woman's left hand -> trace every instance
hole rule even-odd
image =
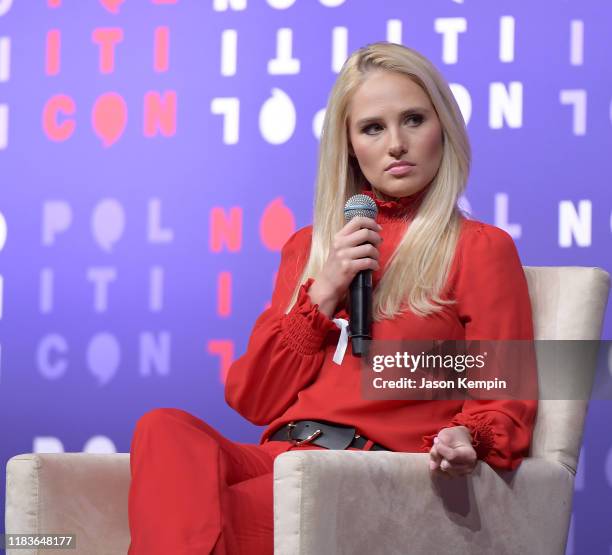
[[[443,428],[434,439],[434,444],[430,451],[430,470],[435,471],[441,471],[445,474],[453,477],[466,475],[472,472],[476,465],[477,459],[477,455],[471,443],[471,436],[468,428],[464,426],[454,426],[456,427]]]

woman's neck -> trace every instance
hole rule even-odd
[[[382,201],[389,202],[400,202],[404,199],[418,195],[422,190],[417,191],[401,197],[396,197],[388,195],[379,190],[374,187],[370,186],[372,192],[376,198]]]

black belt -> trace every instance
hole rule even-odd
[[[297,445],[308,443],[330,449],[336,449],[343,450],[350,447],[362,449],[369,440],[361,435],[355,433],[355,428],[346,426],[317,421],[302,420],[293,422],[281,427],[268,437],[268,440],[279,441],[289,441]],[[377,443],[373,443],[371,449],[375,451],[388,451],[390,450]]]

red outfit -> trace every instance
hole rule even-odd
[[[273,512],[272,508],[273,460],[277,455],[294,447],[288,442],[270,442],[264,445],[238,444],[227,439],[201,420],[184,411],[175,409],[155,409],[138,420],[132,443],[130,462],[132,478],[129,494],[128,512],[131,537],[129,555],[269,555],[273,553]],[[313,446],[303,446],[296,449],[317,448]]]
[[[287,315],[284,311],[310,252],[311,226],[294,233],[283,249],[277,281],[270,308],[257,319],[245,354],[233,363],[226,378],[226,401],[242,415],[255,424],[268,425],[260,446],[244,446],[227,441],[191,415],[183,416],[190,422],[177,423],[176,415],[161,420],[175,422],[166,432],[170,442],[155,449],[166,453],[156,475],[154,453],[146,439],[159,424],[138,428],[132,450],[133,487],[130,493],[131,555],[166,553],[161,547],[156,551],[162,533],[150,530],[164,521],[160,516],[141,518],[139,512],[147,513],[146,479],[164,484],[169,496],[176,495],[166,481],[171,467],[182,473],[180,491],[190,498],[178,512],[164,515],[176,518],[173,527],[183,531],[184,547],[160,543],[177,554],[208,554],[219,536],[215,553],[272,553],[272,458],[292,447],[288,442],[267,442],[267,437],[282,425],[293,420],[321,420],[354,426],[358,433],[395,451],[428,451],[437,432],[444,427],[463,425],[470,429],[478,458],[499,469],[515,469],[529,449],[537,401],[438,401],[366,400],[361,396],[360,361],[351,354],[350,344],[341,366],[332,361],[340,331],[310,300],[308,293],[312,278],[301,286],[297,302]],[[372,339],[533,339],[531,310],[525,277],[513,241],[502,229],[464,218],[454,261],[442,297],[456,302],[425,318],[406,310],[394,319],[372,323]],[[376,200],[383,241],[379,247],[382,272],[405,230],[423,195],[419,194],[391,202]],[[245,538],[243,528],[252,522],[256,512],[260,532]],[[201,548],[187,549],[186,537],[192,538]],[[334,318],[347,318],[347,313],[340,305]],[[229,550],[223,543],[237,540],[243,543]],[[374,287],[381,278],[381,271],[373,273]],[[135,531],[143,548],[135,549]],[[156,541],[148,544],[145,538],[150,532]],[[241,496],[232,495],[237,488]]]

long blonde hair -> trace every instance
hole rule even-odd
[[[347,131],[348,107],[351,97],[372,70],[385,70],[406,75],[426,92],[438,116],[443,133],[443,153],[440,166],[407,230],[390,259],[373,296],[373,317],[375,321],[392,318],[401,312],[406,306],[416,314],[424,316],[441,310],[443,305],[454,301],[441,299],[440,295],[448,277],[459,234],[461,213],[456,204],[465,187],[469,171],[471,151],[463,117],[446,81],[427,59],[412,49],[392,43],[378,42],[366,46],[353,53],[346,61],[332,89],[326,111],[320,140],[318,171],[315,196],[312,241],[309,258],[297,283],[287,311],[295,304],[300,284],[319,273],[328,257],[334,235],[345,225],[343,211],[346,200],[362,191],[365,179],[357,164],[350,163]]]

